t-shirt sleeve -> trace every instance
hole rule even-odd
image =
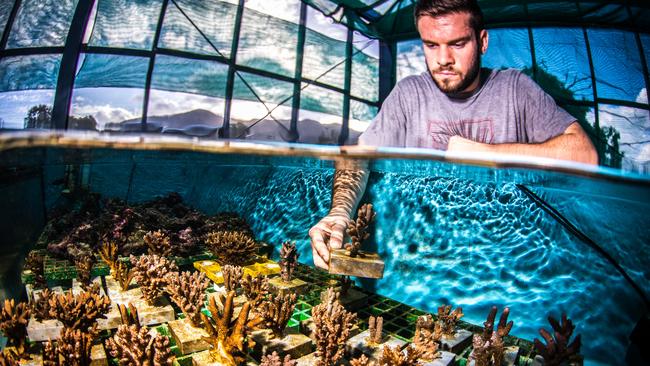
[[[527,138],[529,143],[541,143],[561,134],[577,119],[571,115],[555,103],[554,99],[527,75],[520,73],[517,82],[517,98],[519,123],[523,123],[523,128],[526,132]]]
[[[391,92],[382,105],[379,112],[364,132],[360,136],[358,140],[359,145],[379,146],[388,147],[405,147],[406,137],[407,106],[403,98],[404,91],[402,90],[404,82],[397,85]]]

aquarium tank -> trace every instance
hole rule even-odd
[[[166,364],[171,365],[635,365],[648,363],[650,266],[650,108],[648,101],[650,41],[650,5],[640,1],[480,1],[491,43],[482,65],[496,69],[517,68],[531,77],[581,124],[597,151],[599,166],[523,156],[458,153],[412,148],[359,148],[355,146],[398,80],[426,71],[422,47],[413,19],[414,1],[262,0],[0,0],[0,307],[0,364],[66,365]],[[347,247],[329,271],[315,268],[308,230],[329,212],[336,167],[368,165],[369,183],[348,229]]]

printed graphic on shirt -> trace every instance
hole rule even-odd
[[[469,119],[453,121],[428,121],[427,134],[431,145],[442,145],[446,146],[450,137],[457,135],[470,140],[483,143],[493,143],[494,137],[494,124],[492,118],[485,118],[481,119]]]

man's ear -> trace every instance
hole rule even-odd
[[[481,54],[485,54],[487,50],[489,41],[489,38],[488,33],[486,29],[482,29],[479,36],[479,41]]]

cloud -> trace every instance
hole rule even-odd
[[[625,154],[625,160],[632,160],[636,163],[650,161],[650,143],[641,143],[644,141],[650,141],[650,114],[648,110],[641,109],[623,106],[601,104],[599,108],[599,122],[601,127],[610,126],[615,128],[620,134],[620,139],[619,144],[621,149]],[[647,96],[644,88],[639,94],[637,101],[640,101]],[[588,115],[589,120],[593,120],[593,114]]]
[[[106,104],[102,105],[82,104],[84,105],[73,104],[71,110],[71,115],[78,116],[83,116],[92,115],[98,123],[100,128],[103,128],[103,125],[109,122],[118,122],[129,119],[140,117],[140,115],[121,107],[117,107]]]

